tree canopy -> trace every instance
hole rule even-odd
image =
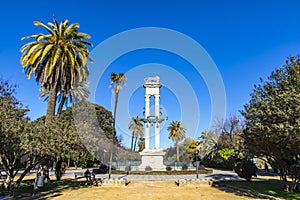
[[[249,150],[258,157],[265,156],[273,168],[279,169],[282,179],[285,183],[286,189],[294,189],[299,181],[300,161],[300,75],[300,62],[299,55],[295,57],[291,57],[287,60],[285,65],[273,71],[266,81],[261,80],[260,85],[255,85],[249,103],[245,104],[242,113],[246,120],[246,129],[244,130],[243,137],[245,140],[245,144]],[[294,184],[289,188],[287,184],[287,174],[293,174],[294,168],[298,169],[298,177],[296,177],[294,173]]]
[[[15,180],[18,185],[26,174],[38,163],[49,166],[59,155],[65,162],[67,157],[75,162],[76,158],[80,158],[81,164],[86,164],[86,159],[91,159],[92,163],[96,157],[99,160],[103,160],[103,150],[108,142],[112,140],[112,116],[111,112],[98,105],[85,102],[86,105],[91,107],[92,112],[96,115],[96,122],[101,128],[101,132],[97,132],[93,134],[86,133],[84,136],[88,139],[89,143],[84,143],[75,126],[73,112],[77,108],[70,107],[62,112],[62,117],[53,119],[53,123],[45,124],[46,117],[44,116],[32,121],[26,116],[28,109],[22,105],[20,101],[14,97],[16,86],[10,84],[6,81],[0,80],[0,165],[3,166],[8,176],[8,178],[5,184],[8,187],[14,185],[14,177],[21,168],[25,168],[17,180]],[[117,138],[113,139],[117,142]],[[76,110],[80,112],[83,110]],[[97,135],[100,137],[93,137]],[[94,151],[88,151],[92,149]]]
[[[21,158],[26,155],[26,148],[20,144],[22,141],[24,134],[25,127],[29,120],[26,116],[28,109],[24,107],[20,101],[14,97],[15,89],[16,86],[10,84],[6,81],[1,80],[0,83],[0,165],[3,165],[4,169],[8,175],[8,179],[7,186],[10,186],[13,179],[18,171],[16,169],[20,168],[21,162]]]
[[[137,117],[132,117],[131,120],[128,125],[128,129],[132,131],[131,149],[131,151],[135,151],[136,147],[137,139],[143,137],[143,128],[144,130],[143,124],[141,118],[138,117],[140,116],[135,116]],[[134,139],[135,137],[135,141],[134,143]]]
[[[173,142],[175,142],[177,155],[176,158],[177,162],[179,162],[180,155],[179,154],[179,141],[183,140],[186,136],[186,129],[183,124],[182,122],[178,121],[173,121],[168,125],[167,129],[169,133],[168,136],[169,139],[172,139]]]
[[[78,23],[70,24],[68,20],[63,21],[59,23],[54,17],[53,19],[54,23],[49,22],[48,26],[35,20],[34,25],[44,28],[47,34],[39,33],[39,34],[23,37],[22,40],[29,39],[33,39],[35,40],[26,44],[20,49],[22,56],[20,62],[24,71],[29,79],[33,72],[36,80],[40,85],[40,89],[43,91],[48,91],[49,93],[47,113],[47,119],[53,118],[55,114],[56,99],[58,94],[61,93],[65,97],[73,93],[80,83],[84,82],[88,76],[89,72],[86,61],[87,59],[91,60],[87,46],[91,46],[93,45],[85,40],[90,39],[90,35],[78,31],[79,25]]]

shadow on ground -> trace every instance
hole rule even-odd
[[[42,199],[47,199],[49,198],[44,198],[42,197],[51,194],[58,196],[60,195],[59,193],[64,190],[69,189],[76,190],[85,187],[89,187],[90,185],[85,182],[79,181],[78,182],[73,180],[64,180],[60,181],[51,181],[47,183],[45,183],[43,187],[37,189],[36,192],[35,198]],[[21,183],[20,187],[17,188],[14,192],[14,199],[20,199],[24,200],[28,199],[32,199],[33,189],[33,180],[26,180]]]
[[[217,183],[219,182],[215,183],[214,182],[213,187],[214,187],[220,190],[225,192],[234,194],[238,196],[244,196],[255,199],[260,198],[260,199],[262,198],[257,195],[255,195],[247,191],[241,190],[234,188],[229,187],[225,184],[223,183],[225,182]],[[268,199],[267,197],[266,199]]]
[[[267,179],[257,178],[250,182],[244,181],[245,180],[221,181],[218,182],[213,186],[223,191],[236,193],[238,194],[240,193],[245,195],[246,196],[252,197],[253,196],[260,199],[279,199],[296,200],[296,199],[300,200],[300,193],[292,192],[286,192],[282,190],[282,186],[280,180],[276,179]]]
[[[237,175],[231,174],[210,174],[212,175],[208,175],[204,177],[209,178],[216,180],[228,180],[239,179],[241,178]]]

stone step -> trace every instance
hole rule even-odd
[[[211,179],[178,179],[178,183],[177,181],[178,186],[197,186],[195,187],[200,186],[212,186],[213,182],[213,180]]]

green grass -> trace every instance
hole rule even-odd
[[[284,192],[281,188],[281,184],[279,180],[271,179],[273,180],[259,181],[254,181],[250,182],[242,181],[236,181],[226,182],[225,185],[228,185],[240,188],[246,189],[250,191],[268,195],[276,197],[281,199],[300,200],[300,193],[290,192]]]

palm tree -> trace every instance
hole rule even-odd
[[[92,46],[92,44],[84,40],[87,39],[91,39],[89,35],[78,31],[79,25],[78,23],[70,24],[68,20],[63,21],[59,24],[53,16],[54,23],[48,23],[48,25],[35,21],[33,25],[43,27],[49,34],[44,34],[42,33],[21,38],[22,40],[29,39],[35,39],[34,41],[26,44],[20,49],[22,55],[20,62],[23,67],[23,71],[27,74],[27,78],[30,79],[31,74],[33,73],[36,80],[39,84],[42,91],[49,91],[49,94],[46,117],[46,123],[55,116],[56,98],[59,93],[67,93],[72,90],[73,90],[76,83],[85,81],[89,73],[86,61],[87,59],[91,60],[87,46]]]
[[[121,92],[122,86],[122,85],[126,86],[126,78],[124,74],[122,73],[117,74],[113,73],[111,73],[110,76],[111,81],[110,86],[110,87],[114,88],[112,90],[114,94],[115,92],[115,99],[113,117],[113,121],[112,136],[112,140],[110,158],[109,175],[109,179],[111,176],[111,170],[113,151],[113,147],[115,139],[115,131],[116,115],[118,100],[120,90]]]
[[[68,91],[64,91],[62,94],[61,92],[58,99],[59,105],[57,112],[57,116],[60,117],[64,103],[67,107],[67,105],[69,101],[72,105],[73,102],[78,102],[86,100],[89,98],[90,91],[88,89],[89,84],[88,83],[86,80],[75,85],[74,88],[67,92]]]
[[[143,136],[143,126],[142,121],[137,115],[136,117],[132,117],[132,118],[128,126],[129,130],[133,131],[132,132],[131,151],[135,151],[137,140],[138,138]],[[134,140],[135,137],[135,142]],[[133,144],[134,141],[134,146]]]
[[[69,91],[64,91],[59,93],[57,97],[57,103],[59,103],[59,105],[57,111],[57,117],[59,118],[61,115],[64,104],[66,107],[69,101],[71,103],[86,100],[88,99],[90,92],[88,89],[88,85],[89,85],[87,81],[84,81],[79,83],[74,86],[74,88]],[[45,100],[48,100],[49,95],[49,91],[47,90],[45,90],[40,93],[41,98],[46,96]]]
[[[171,139],[172,139],[173,143],[174,141],[176,146],[177,162],[179,162],[179,141],[180,141],[186,137],[186,129],[183,124],[179,121],[172,121],[167,128],[167,129],[169,133],[168,138]]]
[[[218,143],[220,135],[219,134],[216,130],[214,131],[208,130],[203,132],[199,138],[200,139],[199,146],[199,153],[201,158],[207,157],[211,159],[215,154],[216,156],[218,149],[219,151]]]

